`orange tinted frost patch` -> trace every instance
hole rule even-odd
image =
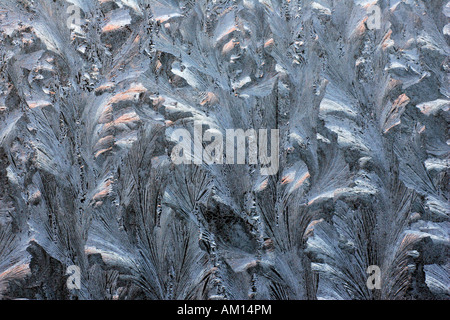
[[[104,109],[101,115],[98,120],[99,125],[100,124],[104,124],[112,121],[113,119],[113,113],[112,115],[113,108],[109,105],[107,105]]]
[[[295,172],[291,172],[284,176],[282,178],[281,184],[285,184],[290,183],[294,180],[295,174]]]
[[[99,145],[103,145],[112,143],[114,137],[111,135],[109,135],[100,139],[99,140],[96,145],[96,146]]]
[[[112,182],[111,180],[107,180],[103,185],[103,187],[101,191],[94,195],[93,200],[96,201],[102,200],[104,198],[109,194],[112,189]]]
[[[401,94],[396,100],[395,99],[394,106],[399,107],[405,106],[410,101],[409,97],[405,94]]]
[[[266,48],[270,47],[274,45],[274,41],[273,38],[271,38],[265,42],[264,47]]]
[[[410,246],[412,244],[413,244],[421,239],[422,237],[416,234],[406,234],[404,238],[402,240],[400,244],[400,247],[403,248]]]
[[[224,45],[222,50],[222,54],[226,54],[230,52],[238,43],[239,45],[239,42],[235,42],[235,39],[231,39],[229,42]]]
[[[127,113],[121,116],[114,121],[114,124],[118,124],[125,123],[141,121],[138,115],[134,112],[129,112],[131,113]]]
[[[32,109],[39,107],[51,106],[50,105],[52,104],[50,102],[41,100],[39,101],[33,101],[27,102],[28,106]]]
[[[221,39],[230,34],[233,32],[238,30],[237,27],[234,26],[232,27],[220,35],[217,39],[217,41],[221,40]]]
[[[309,206],[316,202],[317,200],[327,198],[334,197],[335,195],[338,191],[336,190],[337,191],[332,191],[326,192],[315,197],[308,202],[308,206]],[[338,190],[340,190],[339,188]]]
[[[90,255],[88,254],[93,254],[98,253],[98,250],[94,247],[85,247],[85,254]]]
[[[273,252],[275,249],[274,245],[273,240],[269,238],[270,239],[265,240],[264,243],[264,248],[269,252]]]
[[[0,274],[0,279],[7,277],[7,275],[12,274],[14,274],[13,275],[18,273],[22,274],[26,274],[29,270],[29,265],[27,264],[20,264],[22,265],[15,266],[9,269],[8,269]]]
[[[367,30],[365,25],[366,21],[367,23],[368,17],[365,17],[358,25],[355,30],[355,34],[358,36],[362,36],[366,31]]]
[[[14,266],[8,269],[2,273],[0,275],[0,301],[2,298],[2,292],[5,292],[6,290],[9,286],[9,282],[11,279],[19,277],[22,278],[30,274],[30,271],[29,264],[22,264],[20,265]]]
[[[118,30],[124,27],[123,25],[115,24],[109,24],[107,25],[102,28],[102,32],[107,33],[107,32],[111,32],[117,30]]]
[[[124,101],[134,100],[138,94],[148,91],[147,90],[142,84],[137,84],[139,85],[134,85],[129,89],[123,92],[117,94],[111,98],[110,97],[109,103],[111,104],[119,102]]]
[[[268,183],[268,179],[265,179],[259,186],[255,188],[255,191],[261,191],[265,189],[267,187]]]
[[[36,190],[35,192],[31,194],[29,198],[29,202],[35,204],[39,202],[41,198],[42,195],[41,194],[40,190]]]
[[[377,1],[373,1],[372,3],[368,3],[362,6],[363,8],[367,10],[367,9],[373,5],[376,5],[377,3]]]
[[[115,85],[114,83],[110,82],[109,82],[105,84],[100,86],[95,89],[95,92],[99,93],[112,89]]]
[[[314,236],[314,229],[316,225],[324,221],[323,217],[322,219],[314,220],[308,225],[305,231],[304,239],[305,238],[310,238],[308,237]]]
[[[155,70],[158,71],[159,71],[162,66],[162,62],[161,64],[160,60],[157,60],[155,67]]]
[[[390,90],[391,90],[402,84],[402,81],[401,81],[397,79],[390,79],[388,85],[387,89]]]
[[[212,92],[208,92],[206,96],[201,102],[200,104],[203,105],[207,104],[208,105],[212,105],[218,103],[218,99],[216,95],[213,93]]]
[[[17,276],[23,277],[30,273],[29,264],[19,264],[21,265],[14,266],[8,269],[1,273],[0,274],[0,293],[6,289],[7,283],[10,277],[11,278],[17,278]],[[0,296],[1,298],[1,293]]]
[[[96,158],[101,154],[110,150],[112,150],[112,145],[114,142],[114,136],[112,135],[108,135],[98,140],[98,141],[94,147],[94,150],[98,150],[95,155],[95,159]]]
[[[162,24],[170,19],[174,17],[177,17],[182,16],[178,13],[171,13],[173,14],[160,15],[162,16],[155,17],[156,21],[157,21]]]
[[[99,157],[100,155],[107,152],[112,150],[112,147],[111,147],[104,149],[100,150],[97,152],[96,153],[94,157],[95,158]]]
[[[113,121],[106,123],[101,125],[100,133],[99,135],[103,137],[107,135],[111,135],[114,134],[114,125]]]
[[[306,172],[297,182],[294,186],[294,190],[300,187],[306,180],[307,179],[310,177],[310,173],[308,172]]]
[[[152,98],[152,103],[153,107],[157,108],[161,106],[162,106],[162,105],[165,101],[166,100],[162,97],[158,97],[153,99]]]
[[[391,129],[401,123],[400,117],[404,110],[404,107],[408,104],[410,100],[408,96],[405,95],[407,94],[402,94],[395,100],[391,108],[389,117],[386,121],[387,126],[385,128],[383,132],[386,133]]]
[[[427,104],[423,105],[420,108],[420,110],[422,113],[427,115],[431,113],[432,109],[432,106],[430,105],[425,105]]]

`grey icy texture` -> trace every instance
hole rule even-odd
[[[449,70],[449,3],[438,0],[379,1],[325,0],[0,0],[0,299],[449,299],[449,293]],[[277,175],[261,176],[259,165],[173,165],[170,155],[174,143],[169,134],[175,128],[193,129],[194,120],[203,121],[203,128],[280,129],[280,167]],[[73,264],[81,269],[81,289],[68,289],[66,269]],[[381,289],[370,290],[366,284],[370,264],[381,268]],[[380,7],[380,29],[369,28],[370,3]],[[80,8],[80,18],[68,26],[72,4]]]

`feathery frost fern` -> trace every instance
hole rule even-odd
[[[449,299],[449,96],[449,4],[444,1],[280,0],[63,0],[0,0],[0,299]],[[175,165],[170,158],[175,141],[170,138],[174,128],[194,129],[194,120],[225,135],[225,129],[279,129],[279,169],[276,175],[263,176],[259,165],[204,164]],[[381,269],[381,289],[368,289],[366,269],[373,264]],[[67,266],[77,265],[81,272],[81,289],[67,288]],[[373,4],[380,8],[380,28],[370,28],[368,7]],[[79,8],[80,19],[72,15]]]

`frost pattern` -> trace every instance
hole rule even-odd
[[[55,299],[449,299],[449,105],[449,56],[448,5],[445,1],[277,0],[0,0],[0,298]],[[175,128],[193,129],[194,121],[201,121],[204,129],[272,129],[280,129],[280,169],[275,176],[261,176],[259,165],[173,165],[169,155],[175,143],[169,136]],[[65,269],[72,264],[81,267],[81,290],[67,290]],[[368,265],[378,265],[382,271],[381,290],[369,290],[366,285]],[[380,29],[369,28],[367,8],[376,4],[381,10]],[[67,22],[74,5],[82,15],[72,23]]]

